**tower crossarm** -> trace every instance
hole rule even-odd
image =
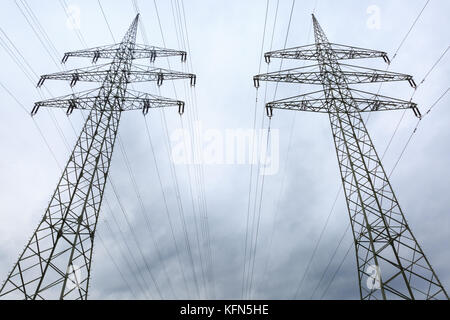
[[[140,44],[136,44],[132,51],[131,59],[150,59],[150,62],[154,62],[156,58],[163,57],[180,56],[182,62],[186,62],[187,55],[186,51],[163,48],[159,47]],[[75,51],[65,53],[61,63],[66,63],[70,57],[80,57],[91,58],[93,63],[95,63],[100,59],[114,59],[117,53],[120,48],[120,44],[114,44],[110,45]]]
[[[266,107],[268,116],[272,116],[272,109],[278,109],[327,113],[348,112],[352,113],[408,109],[412,109],[415,115],[420,118],[420,112],[416,104],[410,101],[402,100],[354,89],[349,89],[354,99],[355,103],[348,105],[344,105],[341,97],[333,97],[331,96],[327,98],[324,94],[323,90],[318,91],[279,100],[267,103]],[[328,108],[331,105],[336,107],[332,109]]]
[[[182,62],[186,62],[187,56],[186,51],[162,48],[158,47],[139,44],[136,44],[133,55],[134,59],[148,59],[152,62],[158,57],[163,57],[180,56]]]
[[[261,74],[254,76],[254,83],[255,87],[259,87],[259,81],[283,82],[309,84],[315,84],[320,85],[324,82],[324,78],[334,77],[333,81],[341,83],[353,84],[370,83],[393,81],[408,81],[411,86],[415,89],[416,85],[411,75],[387,71],[344,64],[340,64],[341,68],[339,74],[334,73],[333,70],[321,70],[319,65],[312,65],[298,68],[294,68],[270,73]],[[341,78],[336,80],[336,77],[340,77]]]
[[[196,75],[194,74],[175,71],[171,70],[140,65],[134,65],[129,68],[125,68],[117,70],[118,73],[125,73],[128,81],[128,83],[135,82],[139,82],[156,81],[158,85],[162,85],[164,80],[190,79],[191,86],[195,86],[196,82]],[[40,79],[37,85],[39,88],[43,85],[45,81],[50,79],[55,80],[63,80],[70,81],[70,85],[71,87],[75,86],[78,81],[91,82],[103,82],[105,78],[110,72],[111,64],[105,64],[76,69],[67,71],[44,75]]]
[[[141,110],[145,116],[151,108],[178,107],[179,113],[183,115],[184,109],[184,102],[142,92],[131,90],[127,90],[127,95],[123,97],[117,95],[113,97],[102,97],[98,95],[99,88],[77,94],[73,94],[37,102],[35,104],[31,114],[34,117],[41,107],[47,107],[67,109],[67,115],[71,115],[74,110],[91,110],[93,109],[104,112],[113,110],[113,106],[120,106],[119,111]]]
[[[337,59],[341,60],[369,58],[382,58],[387,63],[391,63],[386,52],[338,44],[330,43],[330,47],[335,54]],[[272,51],[265,53],[265,61],[270,64],[271,58],[306,60],[317,60],[319,55],[317,49],[316,44],[294,47],[280,50]]]

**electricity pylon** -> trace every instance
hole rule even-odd
[[[103,82],[100,88],[36,103],[32,111],[34,116],[41,107],[66,108],[68,116],[76,109],[91,110],[46,211],[41,221],[0,290],[0,297],[12,299],[87,299],[88,295],[92,255],[96,228],[122,111],[133,110],[142,110],[145,116],[150,108],[177,107],[180,114],[184,112],[184,102],[170,99],[128,89],[128,83],[142,81],[156,81],[160,86],[164,79],[174,79],[189,78],[195,85],[195,75],[156,68],[151,68],[134,64],[135,59],[148,59],[152,62],[158,57],[181,56],[182,61],[186,61],[186,52],[136,44],[136,35],[139,18],[138,14],[120,44],[66,53],[62,61],[64,64],[69,57],[90,57],[95,64],[99,58],[113,59],[108,64],[42,76],[38,84],[39,88],[48,79],[69,80],[72,87],[79,81]]]
[[[270,58],[317,60],[318,64],[305,67],[258,75],[253,78],[257,87],[260,80],[309,84],[322,84],[323,90],[276,101],[266,104],[267,115],[271,118],[273,109],[282,109],[328,113],[332,131],[355,244],[360,294],[360,299],[448,299],[448,295],[414,236],[405,218],[361,116],[360,112],[407,109],[412,109],[417,117],[421,115],[415,103],[391,98],[350,88],[351,84],[406,80],[415,88],[414,80],[408,75],[358,67],[342,63],[338,60],[381,57],[388,63],[390,62],[385,52],[352,47],[330,43],[313,14],[315,44],[269,52],[265,54],[266,61],[270,63]]]

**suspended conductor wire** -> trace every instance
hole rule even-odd
[[[256,128],[257,110],[259,90],[256,87],[256,93],[254,110],[253,129],[252,148],[252,152],[250,164],[250,172],[249,187],[247,207],[246,230],[245,236],[244,259],[244,266],[242,275],[241,298],[243,299],[245,294],[246,286],[247,261],[248,236],[249,230],[250,213],[251,201],[251,196],[253,177],[253,166],[254,158],[255,146],[254,142],[256,138]],[[262,64],[264,47],[266,33],[266,29],[268,12],[269,4],[270,0],[266,0],[266,7],[262,41],[260,53],[260,60],[259,64],[258,73],[260,73]]]
[[[352,243],[351,243],[344,256],[338,266],[338,267],[332,277],[331,280],[327,286],[320,299],[322,300],[328,291],[331,285],[334,281],[341,268],[347,257],[354,244]]]
[[[209,294],[213,296],[215,292],[212,268],[212,264],[211,243],[209,233],[209,226],[207,223],[207,209],[204,185],[204,180],[202,176],[203,167],[197,165],[196,158],[200,159],[200,148],[197,141],[197,136],[198,132],[194,131],[192,124],[195,116],[198,121],[197,105],[193,95],[187,88],[187,85],[183,82],[185,93],[192,108],[189,108],[187,114],[188,120],[188,126],[190,141],[192,145],[193,155],[193,177],[197,185],[196,192],[192,191],[196,188],[190,190],[192,199],[195,193],[198,204],[198,210],[200,222],[200,231],[202,238],[201,245],[198,236],[197,241],[199,249],[199,254],[202,271],[202,275],[205,292],[210,291]],[[181,15],[181,10],[178,0],[175,5],[171,2],[172,15],[175,28],[178,46],[188,52],[188,63],[185,69],[183,64],[181,70],[190,72],[189,65],[192,67],[192,61],[190,52],[190,48],[188,43],[187,28],[183,23]],[[194,217],[197,235],[198,233],[197,220],[195,214]],[[211,282],[212,289],[206,284]],[[188,167],[189,180],[191,174]],[[203,248],[203,259],[201,254],[202,246]],[[203,165],[203,161],[200,163]]]
[[[385,71],[389,70],[393,60],[397,57],[398,53],[406,41],[417,22],[421,16],[423,12],[427,6],[430,0],[427,0],[425,4],[414,20],[412,24],[405,35],[402,39],[393,56],[390,62],[386,67]],[[380,93],[383,83],[382,81],[379,86],[377,93],[377,95]],[[367,123],[371,117],[371,113],[370,112],[365,122]]]
[[[402,149],[402,150],[399,156],[389,174],[390,178],[392,174],[398,165],[404,154],[410,142],[417,131],[418,128],[421,122],[421,119],[419,119],[416,124],[406,143]],[[426,113],[425,116],[429,114],[439,101],[447,94],[450,89],[450,87],[444,91],[444,92],[431,106]]]
[[[181,262],[181,257],[180,250],[178,244],[176,240],[173,222],[169,211],[166,193],[165,193],[159,168],[151,137],[150,132],[149,126],[146,117],[145,119],[146,131],[154,163],[163,199],[166,213],[168,219],[171,232],[171,236],[174,243],[177,257],[178,265],[182,276],[186,291],[189,295],[189,287],[188,287],[185,273],[184,268]]]
[[[190,244],[189,237],[187,233],[187,229],[186,230],[186,235],[188,240],[187,245],[193,270],[194,281],[197,289],[197,293],[199,296],[199,290],[197,276],[195,270],[195,265],[193,260],[191,247]],[[154,3],[155,9],[157,17],[161,35],[164,47],[166,46],[165,41],[164,35],[161,23],[161,20],[159,16],[159,12],[155,1]],[[168,140],[168,130],[164,111],[163,109],[162,114],[163,125],[166,131],[167,138]],[[174,179],[177,180],[176,172],[173,164],[171,161],[171,169],[174,175]],[[167,151],[170,159],[169,147],[171,142],[167,141]],[[173,80],[172,84],[175,96],[177,96],[175,85]],[[138,8],[137,1],[133,1],[136,11],[140,10]],[[176,180],[176,185],[178,189],[179,198],[181,202],[181,197],[179,191],[178,183]],[[167,57],[167,62],[170,70],[170,62]],[[183,228],[187,228],[187,226],[184,221]],[[192,185],[192,181],[190,179],[188,184]],[[194,203],[194,198],[190,200]],[[142,26],[143,30],[144,28],[143,24]],[[184,212],[183,215],[183,220],[184,218]],[[145,33],[143,35],[145,38]],[[193,214],[195,215],[195,211]]]
[[[97,229],[96,236],[99,238],[100,242],[102,245],[109,258],[109,259],[113,264],[119,273],[120,276],[123,281],[126,285],[128,289],[131,293],[136,300],[137,298],[137,296],[135,292],[125,276],[124,275],[123,273],[120,269],[117,263],[114,258],[110,252],[110,251],[104,242],[98,230]]]
[[[214,260],[211,245],[212,247],[212,242],[211,238],[208,213],[208,208],[206,196],[205,178],[204,165],[204,159],[202,151],[198,145],[197,147],[200,153],[200,157],[201,165],[199,171],[201,183],[200,184],[201,192],[205,214],[204,215],[204,219],[205,230],[207,242],[207,251],[209,258],[209,272],[212,284],[212,296],[214,300],[216,295],[215,282],[215,278],[213,266]],[[181,10],[183,14],[184,27],[186,36],[187,49],[189,53],[188,59],[191,70],[194,70],[191,55],[189,36],[187,25],[186,15],[183,1],[181,1]],[[196,88],[194,87],[192,88],[193,94],[193,103],[195,114],[196,120],[199,121],[198,114],[198,108]],[[201,135],[198,129],[197,131],[197,135]]]
[[[430,1],[431,0],[427,0],[425,4],[415,19],[413,23],[406,34],[405,35],[397,49],[394,54],[392,60],[396,57],[399,51],[405,42],[415,25],[421,16],[423,12],[427,6]]]
[[[173,224],[170,216],[167,204],[167,200],[163,188],[160,175],[158,166],[157,165],[152,143],[151,140],[147,120],[145,119],[147,134],[148,139],[149,139],[152,152],[155,162],[158,177],[163,195],[165,203],[166,213],[168,217],[169,223],[171,230],[171,234],[175,244],[175,248],[177,253],[177,258],[183,278],[184,283],[188,292],[187,282],[184,270],[181,266],[180,259],[179,249],[174,236]],[[109,31],[112,38],[114,42],[116,42],[115,38],[113,34],[108,20],[100,0],[98,2],[101,12]],[[125,159],[126,166],[131,170],[127,156],[124,148],[119,137],[119,141],[121,146],[122,153]],[[157,248],[158,258],[161,264],[165,266],[162,261],[161,253],[155,240],[153,240],[156,248]],[[169,285],[170,289],[173,293],[175,295],[173,288],[171,284],[170,277],[168,276],[166,267],[164,267],[164,272],[168,280]],[[132,177],[135,190],[139,198],[140,196],[134,177],[134,173],[130,172],[130,176]],[[147,225],[150,225],[147,217],[144,213],[144,217],[146,218]],[[140,200],[142,210],[144,210],[142,200]],[[152,234],[152,238],[154,238],[153,233]],[[148,228],[151,230],[151,227]]]
[[[280,200],[284,189],[285,180],[287,175],[286,165],[283,170],[281,187],[277,199],[276,204],[275,211],[272,224],[272,230],[269,239],[268,255],[265,263],[263,275],[261,281],[261,286],[265,281],[271,255],[271,253],[275,231],[276,218],[277,218],[279,211]],[[292,141],[296,116],[295,113],[291,123],[290,130],[289,138],[288,147],[285,158],[285,163],[287,163],[290,153],[292,145]],[[308,41],[309,41],[311,33],[312,25],[311,23],[310,25],[307,37]],[[315,13],[318,2],[318,0],[316,0],[313,9],[313,13]],[[281,63],[280,65],[280,71],[281,69]],[[305,65],[305,62],[302,64]],[[285,46],[286,48],[286,41]]]
[[[291,26],[292,19],[295,5],[295,0],[293,0],[290,12],[288,24],[283,48],[285,49],[287,45],[287,42]],[[258,175],[256,181],[255,199],[253,219],[253,221],[256,213],[256,205],[259,183],[259,175]],[[250,280],[251,284],[253,281],[254,264],[255,262],[256,256],[254,254],[253,259],[252,268]],[[264,105],[266,102],[267,88],[267,84],[266,82],[265,90]],[[277,82],[274,94],[274,101],[276,96],[278,86]],[[261,126],[261,128],[263,128],[265,116],[263,115]],[[281,61],[279,69],[281,71],[282,66],[283,62],[282,58]],[[260,162],[258,162],[258,172],[260,172]],[[253,224],[252,222],[252,240],[253,238],[253,227],[254,229]],[[259,145],[263,144],[260,140]],[[269,65],[267,68],[267,73],[269,69]],[[257,246],[256,242],[255,244],[255,248]],[[272,41],[271,45],[271,47],[273,43]],[[251,288],[248,290],[251,291]],[[255,251],[256,253],[256,248]]]

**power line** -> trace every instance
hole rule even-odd
[[[328,263],[319,280],[310,297],[310,299],[312,299],[315,293],[320,286],[328,270],[342,243],[345,238],[346,235],[350,228],[351,224],[349,223],[346,228],[343,234],[339,240],[337,245],[333,253],[330,258]],[[352,247],[353,243],[352,242],[350,247]]]
[[[405,144],[399,156],[390,172],[389,177],[391,176],[404,154],[409,144],[417,130],[422,120],[418,120],[416,125],[413,130]],[[425,115],[428,115],[440,100],[447,94],[450,89],[450,87],[444,91],[444,92],[431,106],[428,110]]]
[[[408,31],[403,38],[393,56],[391,61],[396,58],[397,55],[399,51],[405,42],[415,25],[421,16],[423,12],[427,6],[430,0],[427,0],[425,4],[413,22]]]
[[[254,159],[256,130],[257,109],[258,103],[258,95],[259,91],[256,87],[256,93],[254,111],[253,128],[252,149],[252,153],[250,167],[250,172],[249,187],[247,207],[246,231],[245,236],[244,262],[244,266],[243,270],[242,281],[241,298],[244,298],[246,287],[246,277],[245,279],[247,268],[247,256],[248,238],[249,226],[250,214],[251,200],[251,196],[253,177],[253,165]],[[266,29],[267,19],[269,4],[270,0],[267,0],[266,3],[265,20],[264,18],[263,34],[261,48],[259,66],[259,72],[260,72],[262,60],[263,60],[263,51],[266,33]]]
[[[190,192],[193,190],[190,172],[189,167],[188,168],[188,175],[189,187],[193,209],[193,213],[195,222],[197,239],[198,239],[197,225],[196,218],[196,212],[195,210],[193,194]],[[162,26],[160,16],[159,18],[159,13],[158,8],[155,1],[153,2],[158,22],[160,31],[163,43],[165,46],[165,40]],[[201,267],[203,279],[205,279],[204,273],[203,264],[201,264]],[[177,96],[177,94],[175,86],[173,82],[172,83],[175,96]],[[169,59],[166,60],[170,70],[170,63]],[[199,254],[201,257],[201,249],[199,246]],[[165,122],[164,124],[165,128],[167,128],[167,124]],[[165,116],[163,113],[164,123],[165,121]],[[181,120],[180,118],[180,122],[182,126]],[[189,114],[189,110],[188,110],[188,116]],[[195,268],[192,269],[195,270]],[[194,107],[195,109],[195,104]],[[200,204],[199,207],[200,209]]]
[[[200,201],[202,204],[203,210],[203,227],[204,237],[206,240],[206,249],[209,274],[212,287],[211,289],[213,300],[215,297],[215,279],[213,267],[213,260],[214,260],[211,247],[212,243],[210,231],[208,209],[205,184],[204,161],[203,154],[198,142],[196,148],[201,165],[197,165],[198,177],[200,188]],[[183,0],[181,3],[181,8],[178,0],[176,0],[178,11],[180,30],[184,32],[182,39],[186,38],[185,44],[185,48],[189,54],[188,55],[188,63],[186,68],[188,72],[193,72],[194,68],[193,66],[187,22],[185,9]],[[195,148],[195,143],[199,138],[200,133],[193,130],[192,127],[193,120],[199,121],[199,115],[197,100],[197,93],[195,87],[191,87],[190,91],[186,90],[193,106],[191,118],[191,128],[194,146]],[[188,86],[184,83],[185,88]],[[170,4],[174,4],[172,0]]]
[[[283,170],[281,186],[280,186],[278,195],[275,207],[275,211],[272,224],[272,230],[269,237],[269,242],[268,253],[265,264],[262,278],[261,282],[263,283],[265,280],[270,260],[271,253],[275,231],[276,220],[280,209],[280,205],[281,197],[284,192],[285,181],[287,174],[287,165],[285,165]],[[295,121],[296,121],[296,114],[294,114],[291,121],[289,137],[288,142],[288,148],[286,154],[284,163],[287,164],[291,150],[292,145]],[[309,29],[307,35],[307,40],[309,41],[311,33],[312,28],[312,24],[309,24]],[[316,0],[312,11],[315,13],[318,4],[318,0]],[[305,65],[306,61],[302,64]],[[271,51],[272,44],[270,49]],[[281,64],[280,69],[281,71]]]
[[[126,238],[125,233],[122,229],[120,224],[117,219],[111,206],[108,197],[105,196],[104,199],[109,212],[118,232],[114,232],[111,227],[106,217],[104,217],[103,221],[110,235],[113,239],[115,243],[121,243],[117,240],[116,235],[119,234],[120,238],[124,246],[125,250],[129,255],[131,259],[129,260],[124,253],[123,257],[129,269],[132,276],[134,277],[139,288],[145,296],[152,298],[151,293],[145,289],[150,288],[145,277],[144,277],[142,269],[136,259],[133,253],[135,252],[131,247],[129,243],[129,238]],[[132,268],[130,261],[132,261],[135,267],[135,269]],[[130,231],[134,233],[134,230]],[[139,275],[140,281],[138,278]],[[136,272],[138,275],[137,277]],[[120,246],[117,247],[120,248]]]
[[[418,88],[422,86],[422,85],[426,80],[439,63],[443,58],[448,51],[450,47],[449,45],[445,50],[439,57],[437,60],[431,67],[417,86],[414,91],[411,95],[410,100],[410,102],[416,93]],[[393,133],[390,138],[388,143],[383,153],[382,158],[382,160],[389,149],[398,130],[406,114],[406,110],[404,110],[395,128]],[[416,128],[412,130],[416,130]]]
[[[258,210],[258,216],[256,219],[257,205],[257,201],[259,181],[259,175],[257,175],[256,180],[256,185],[253,216],[251,238],[253,241],[254,227],[254,223],[256,223],[256,229],[254,249],[252,259],[252,268],[251,272],[249,289],[248,290],[250,295],[252,289],[254,269],[259,232],[259,226],[260,222],[261,210]],[[286,48],[291,26],[292,19],[295,5],[295,0],[293,0],[289,16],[289,19],[285,38],[284,43],[284,48]],[[264,184],[265,178],[263,175],[260,192],[259,208],[261,208],[262,199],[262,195],[264,190]],[[268,87],[266,82],[264,97],[264,105],[266,104],[267,98],[267,89]],[[262,120],[261,123],[261,128],[265,127],[264,126],[264,122],[265,118],[264,114],[265,112],[263,108]],[[260,167],[261,163],[262,162],[258,161],[258,168],[257,172],[259,173],[261,168]],[[274,93],[274,100],[277,93],[278,83]],[[262,145],[262,136],[261,134],[259,145]],[[280,69],[281,71],[283,59],[280,64]],[[269,119],[269,131],[270,129],[270,117]],[[270,49],[271,51],[273,42],[272,41]],[[270,68],[267,66],[267,70]]]
[[[152,238],[152,240],[156,249],[158,257],[160,263],[164,268],[164,272],[169,284],[170,289],[175,297],[175,294],[165,264],[162,259],[161,252],[157,243],[157,240],[155,240],[150,221],[148,217],[145,213],[146,211],[135,178],[132,168],[129,162],[127,154],[124,146],[119,135],[119,143],[124,161],[129,173],[133,186],[136,195],[137,195],[141,208],[141,212],[144,217]],[[115,43],[115,39],[111,29],[107,18],[103,8],[101,4],[100,0],[97,0],[104,19],[110,32],[112,38]],[[172,235],[175,245],[177,252],[178,262],[179,260],[179,252],[174,235],[173,227],[168,210],[167,203],[166,204],[166,212],[168,216],[170,226],[172,231]],[[187,285],[183,269],[182,269],[180,263],[180,268],[182,273],[185,285]],[[158,167],[157,168],[161,189],[164,194]],[[150,134],[148,130],[148,125],[146,119],[145,121],[146,123],[147,135],[150,140]],[[150,141],[152,151],[153,153],[153,145]],[[155,160],[155,165],[157,165]]]
[[[77,29],[76,27],[72,29],[75,31],[76,35],[83,46],[86,48],[88,47],[84,38],[81,32],[78,28]],[[69,8],[65,0],[59,0],[59,2],[64,11],[68,20],[72,19],[69,13]]]
[[[260,225],[261,217],[261,213],[263,197],[264,186],[266,174],[265,175],[266,170],[266,166],[264,166],[262,174],[263,175],[261,185],[261,189],[258,210],[258,216],[256,225],[255,242],[253,250],[253,257],[252,268],[250,276],[249,291],[249,296],[251,296],[252,292],[254,273],[255,264],[257,251],[258,245],[257,247],[259,236]],[[266,150],[265,159],[264,163],[266,163],[268,150],[269,150],[270,137],[271,129],[271,119],[269,119],[268,127],[267,131]]]
[[[340,188],[337,193],[332,205],[331,210],[330,210],[320,234],[318,240],[317,240],[312,253],[306,267],[300,282],[295,293],[294,298],[295,300],[298,296],[298,295],[301,291],[302,286],[312,264],[312,262],[315,256],[320,243],[327,227],[332,214],[334,211],[334,209],[340,194],[342,190],[342,188]]]
[[[163,266],[164,273],[168,281],[169,287],[173,294],[175,294],[169,277],[167,271],[166,265],[162,260],[160,251],[151,229],[151,225],[145,212],[145,208],[137,185],[124,146],[121,142],[121,137],[119,133],[118,135],[119,146],[132,183],[134,191],[138,199],[141,209],[141,213],[144,217],[148,229],[149,229],[153,243],[157,252],[157,255],[161,265]],[[155,282],[154,277],[151,273],[147,262],[145,257],[142,253],[142,251],[139,247],[142,257],[142,258],[146,265],[151,277],[154,282],[160,296],[162,297],[160,292],[159,285]],[[74,29],[82,45],[86,48],[87,46],[83,36],[80,30]],[[60,0],[60,4],[61,4],[68,18],[69,18],[68,12],[67,5],[64,0]],[[109,24],[107,20],[102,7],[100,1],[98,1],[100,7],[103,15],[110,31],[111,35],[114,40],[114,37],[110,29]],[[115,193],[118,201],[120,202],[119,194]],[[138,247],[141,244],[137,243]],[[135,233],[132,231],[133,235]]]
[[[176,251],[178,263],[184,282],[187,291],[189,294],[189,288],[187,284],[186,276],[181,261],[181,257],[180,252],[175,236],[174,228],[171,216],[170,217],[170,212],[168,208],[167,197],[165,193],[158,164],[156,158],[153,145],[150,134],[148,123],[146,117],[145,119],[146,131],[148,138],[157,174],[158,180],[163,198],[166,212],[170,226],[172,239],[174,243]]]
[[[78,227],[75,226],[76,232],[75,237],[80,237],[80,243],[76,241],[70,244],[72,247],[70,256],[68,257],[70,260],[69,265],[71,264],[72,259],[78,259],[83,260],[82,268],[86,268],[88,276],[84,279],[85,287],[77,289],[80,294],[80,298],[84,298],[87,297],[87,291],[89,287],[89,282],[90,260],[92,256],[94,232],[95,230],[98,218],[98,213],[103,196],[103,192],[106,181],[114,143],[117,133],[116,126],[118,125],[120,117],[115,118],[111,128],[107,125],[110,125],[114,115],[111,111],[108,117],[108,112],[99,112],[100,116],[94,120],[93,119],[92,114],[97,115],[93,110],[83,129],[88,139],[92,136],[89,134],[93,133],[94,138],[104,138],[100,142],[96,140],[97,144],[93,147],[94,143],[94,139],[92,139],[90,143],[88,140],[89,148],[86,156],[82,159],[78,159],[76,154],[77,150],[74,151],[65,170],[65,175],[68,169],[70,171],[69,165],[71,165],[71,161],[91,161],[96,162],[92,167],[92,162],[89,163],[89,168],[93,168],[92,172],[86,172],[88,175],[84,175],[84,180],[81,180],[80,187],[78,190],[78,179],[76,184],[72,184],[69,180],[69,174],[63,176],[56,192],[62,192],[66,185],[69,190],[73,186],[75,187],[74,193],[69,192],[69,207],[73,202],[74,207],[65,211],[63,216],[65,220],[61,222],[63,226],[66,224],[65,217],[68,214],[72,214],[76,216],[75,210],[83,210],[84,215],[77,219],[70,220],[67,224],[78,223]],[[138,17],[137,15],[123,40],[122,41],[117,54],[125,52],[126,58],[126,62],[122,59],[115,59],[113,63],[121,64],[125,67],[131,66],[130,52],[126,50],[129,47],[134,47],[136,31],[136,27],[138,23]],[[67,275],[63,280],[61,292],[61,298],[65,297],[74,291],[69,288],[67,292],[66,290]],[[41,223],[46,223],[46,219],[53,213],[52,209],[59,210],[60,206],[50,204],[46,214]],[[160,297],[162,297],[161,291],[159,290],[157,281],[152,275],[151,271],[147,263],[146,266],[153,281]],[[75,163],[72,165],[79,165],[80,171],[75,170],[75,175],[82,175],[84,172],[79,172],[87,168],[84,163]],[[168,100],[170,99],[163,100],[159,103],[165,103],[166,106],[178,104],[179,106],[180,101]],[[86,132],[90,129],[90,124],[95,121],[96,119],[99,123],[94,124],[100,131],[97,135],[98,130]],[[78,233],[81,225],[83,229],[92,227],[94,231],[81,234]],[[37,242],[42,240],[35,235],[37,241],[29,243],[26,250],[31,246],[38,245]],[[40,283],[34,294],[34,299],[42,291],[50,287],[48,285],[43,290],[39,291]],[[56,265],[52,264],[51,267],[54,271],[62,275],[64,274],[64,271],[59,272]],[[15,280],[11,280],[11,277],[17,278],[14,273],[11,273],[12,276],[9,277],[7,283],[13,285]],[[124,80],[128,80],[127,76],[121,74],[118,80],[120,84]],[[75,246],[82,246],[84,241],[88,242],[90,237],[90,245],[88,246],[79,248],[75,248]],[[71,241],[67,238],[63,237],[58,237],[54,245],[56,248],[57,240],[62,239],[61,241]],[[105,154],[99,154],[95,159],[95,152],[101,152],[105,144]],[[104,84],[99,91],[105,90],[105,86],[112,85],[105,80]],[[63,253],[58,253],[53,257],[54,250],[50,250],[52,251],[50,259],[56,258]],[[92,216],[92,221],[86,221],[86,224],[82,224],[81,218],[91,219]],[[43,274],[40,280],[41,284],[47,269],[45,266],[45,270],[41,270]],[[21,258],[14,267],[20,270]],[[51,284],[51,288],[62,283],[58,281]],[[54,201],[66,201],[55,196],[51,199],[57,199]],[[77,142],[81,144],[84,136],[81,135]],[[172,55],[175,54],[180,55],[179,51],[173,51]],[[92,148],[95,148],[94,155],[90,154]],[[75,257],[73,254],[74,250],[78,249]],[[38,102],[35,107],[36,112],[39,106]],[[122,110],[120,106],[120,101],[117,111]],[[76,197],[76,201],[72,202],[72,197]],[[141,249],[138,244],[139,251],[143,257]],[[129,222],[125,214],[126,221],[129,225]],[[82,201],[84,201],[85,205],[80,205]],[[113,183],[112,185],[114,191],[116,191]],[[51,232],[53,232],[54,227],[51,227]],[[107,130],[111,130],[109,136]],[[119,203],[119,204],[123,210],[123,205]],[[88,208],[89,212],[85,211],[85,208]],[[153,53],[149,50],[148,50],[148,54]],[[22,283],[23,281],[23,275],[21,274]],[[78,197],[75,192],[79,192]],[[114,76],[116,80],[117,73]],[[108,97],[111,93],[107,93]],[[86,200],[82,199],[86,196]],[[105,141],[108,139],[113,139],[111,140]],[[91,158],[87,159],[89,155]],[[3,285],[2,290],[5,288]],[[93,186],[94,182],[96,186]],[[59,212],[55,212],[56,215]],[[59,230],[63,232],[63,229]],[[7,291],[8,294],[11,291]],[[39,226],[37,230],[39,231]],[[123,83],[129,82],[127,81]],[[24,253],[21,257],[23,257]]]
[[[165,262],[163,261],[160,248],[156,239],[155,238],[153,230],[151,221],[146,213],[147,212],[138,187],[134,173],[131,166],[123,144],[119,136],[118,138],[119,145],[123,156],[125,160],[125,164],[129,173],[130,178],[135,192],[136,193],[141,210],[140,211],[143,216],[151,238],[156,250],[158,260],[159,264],[163,267],[163,271],[168,283],[170,291],[172,292],[172,295],[176,297],[176,295],[171,282],[170,277],[167,271],[167,267]]]
[[[59,67],[59,65],[54,58],[53,54],[51,52],[52,48],[48,48],[45,44],[44,42],[46,38],[44,34],[44,40],[42,39],[37,30],[33,25],[23,10],[19,5],[17,1],[15,1],[16,6],[18,7],[23,16],[26,20],[29,25],[32,29],[35,35],[38,39],[50,57],[54,64],[58,67]],[[38,29],[40,26],[41,25],[38,25]],[[30,17],[33,18],[33,16]]]
[[[321,297],[322,300],[323,298],[328,291],[336,276],[339,272],[349,253],[354,244],[352,243],[351,243],[344,256],[338,266],[338,267],[332,277],[331,280],[323,293]]]
[[[389,70],[393,60],[397,57],[398,53],[404,44],[414,27],[417,22],[421,16],[423,12],[427,6],[430,0],[427,0],[425,4],[414,20],[404,37],[402,39],[393,56],[390,62],[386,67],[385,71]],[[378,89],[377,94],[377,95],[380,93],[383,83],[384,82],[381,82]],[[365,122],[367,123],[371,117],[371,113],[370,112]]]
[[[107,25],[107,27],[109,31],[114,43],[116,43],[116,41],[112,31],[109,23],[105,13],[102,5],[100,0],[98,0],[98,3],[103,17]]]
[[[59,162],[53,150],[44,135],[41,128],[40,127],[36,121],[32,118],[32,121],[34,125],[38,131],[41,138],[51,155],[55,161],[59,169],[63,169]],[[22,103],[18,100],[16,96],[12,94],[10,90],[1,82],[0,81],[0,85],[8,94],[21,108],[27,115],[30,115],[28,111]]]
[[[120,269],[117,263],[114,258],[110,252],[108,248],[105,244],[102,237],[101,237],[99,232],[97,230],[97,236],[99,239],[101,243],[111,262],[112,262],[116,269],[119,273],[120,276],[134,297],[137,298],[137,296],[136,294],[121,270]]]
[[[35,72],[26,59],[20,51],[5,32],[0,28],[1,36],[0,34],[0,44],[13,61],[25,75],[34,88],[36,81],[32,78],[37,76]],[[70,153],[70,148],[66,137],[62,131],[60,126],[57,120],[54,115],[53,110],[46,110],[56,128],[61,138],[63,143],[68,151]],[[38,90],[38,94],[43,97],[41,93]],[[51,95],[50,91],[46,88],[49,94]],[[1,35],[2,35],[6,39],[2,39]]]

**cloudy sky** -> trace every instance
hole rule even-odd
[[[250,184],[250,161],[218,161],[198,166],[172,163],[168,150],[177,146],[176,134],[181,127],[200,133],[198,143],[206,149],[210,146],[202,137],[226,137],[227,132],[253,129],[256,102],[256,129],[267,128],[269,122],[263,116],[263,102],[296,95],[315,89],[309,86],[263,84],[256,93],[251,77],[259,72],[276,71],[280,66],[278,61],[260,64],[262,43],[264,51],[313,43],[311,14],[313,10],[331,42],[387,51],[393,61],[389,70],[411,74],[419,84],[449,45],[448,0],[431,0],[409,34],[405,36],[427,1],[422,0],[368,1],[296,0],[288,33],[292,0],[263,0],[241,1],[156,1],[162,33],[153,1],[137,1],[142,20],[137,42],[177,49],[185,49],[184,10],[193,71],[199,77],[195,91],[182,83],[165,82],[160,95],[185,100],[187,111],[181,124],[176,109],[151,110],[146,118],[157,163],[156,168],[144,118],[140,112],[125,113],[120,126],[120,139],[112,159],[111,176],[114,188],[107,184],[105,201],[100,215],[93,259],[90,298],[103,299],[158,298],[146,266],[152,269],[164,298],[242,298],[246,229],[250,185],[250,213],[261,217],[252,280],[251,298],[290,299],[294,298],[359,299],[355,259],[351,232],[345,232],[349,222],[344,197],[340,191],[340,179],[328,117],[323,114],[276,111],[271,122],[273,161],[278,161],[278,169],[270,175],[256,177],[257,166],[253,166],[253,179]],[[32,119],[29,114],[34,102],[41,99],[71,93],[67,83],[47,82],[48,91],[35,89],[36,75],[61,71],[60,60],[64,52],[109,44],[122,38],[136,13],[132,0],[88,0],[15,1],[3,1],[0,13],[1,40],[9,38],[27,63],[25,72],[15,63],[4,47],[0,47],[0,102],[0,200],[1,204],[0,243],[0,278],[4,279],[42,216],[83,123],[83,115],[76,111],[69,119],[62,110],[42,111]],[[391,177],[391,182],[411,228],[445,287],[450,289],[450,218],[448,212],[450,205],[450,152],[446,147],[450,137],[449,95],[445,95],[422,121]],[[424,114],[449,86],[450,57],[445,55],[415,92],[414,100]],[[402,115],[402,111],[371,114],[368,128],[379,154],[383,154]],[[406,112],[383,160],[386,171],[391,171],[417,122],[412,112]],[[390,83],[382,86],[381,93],[408,100],[414,92],[407,83]],[[384,62],[359,60],[349,63],[385,69]],[[194,266],[187,251],[180,206],[183,210]],[[90,60],[71,59],[66,68],[89,66]],[[39,39],[29,24],[39,22],[47,37]],[[170,58],[170,67],[175,70],[188,70],[177,58]],[[160,94],[154,84],[144,84],[135,89]],[[211,268],[206,267],[208,243],[211,247]],[[285,62],[284,67],[303,66],[303,61]],[[168,69],[168,61],[160,58],[155,65]],[[35,15],[35,21],[26,13],[26,3]],[[375,84],[363,88],[376,92],[379,86]],[[78,84],[74,90],[82,90],[92,85]],[[205,231],[209,232],[210,243],[202,239]],[[255,194],[256,185],[259,193],[264,179],[263,195]],[[173,238],[167,214],[173,221]],[[208,227],[201,223],[207,215]]]

